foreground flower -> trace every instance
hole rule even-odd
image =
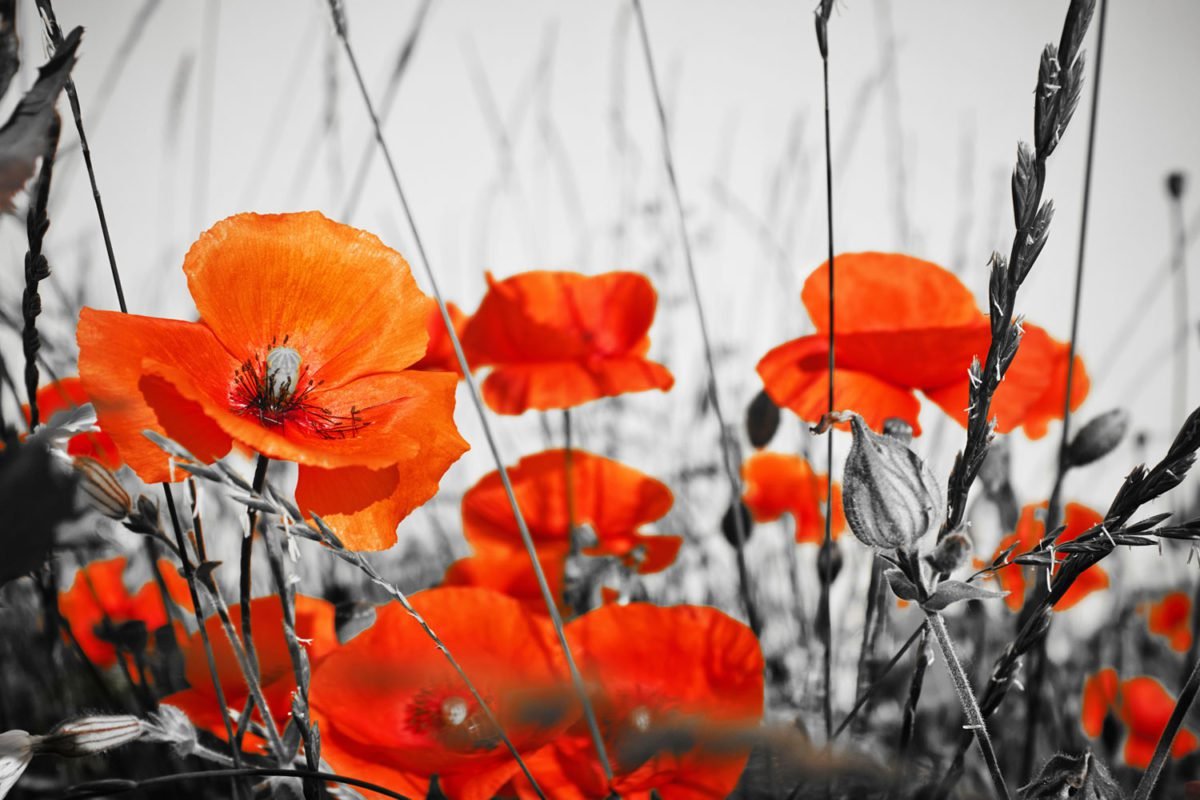
[[[568,505],[566,450],[555,449],[525,457],[507,472],[553,595],[562,597],[566,559],[571,551],[570,512],[576,526],[590,526],[596,544],[583,550],[584,555],[616,557],[640,573],[660,572],[674,561],[682,540],[676,536],[642,534],[639,528],[664,516],[674,503],[672,493],[664,483],[616,461],[581,450],[572,450],[570,465],[574,504]],[[453,564],[447,574],[447,584],[483,585],[541,606],[543,600],[498,470],[485,476],[465,494],[462,501],[464,533],[476,555]]]
[[[441,475],[467,448],[453,422],[455,376],[407,369],[426,354],[429,299],[419,291],[404,259],[373,236],[310,212],[279,215],[240,214],[222,221],[203,234],[187,253],[183,267],[202,321],[195,323],[84,309],[78,327],[80,373],[103,428],[115,440],[123,458],[147,483],[179,478],[185,473],[171,470],[167,456],[142,434],[147,428],[174,439],[205,463],[223,457],[235,442],[270,458],[298,462],[297,504],[342,530],[343,543],[354,549],[383,549],[394,543],[397,523],[436,492]]]
[[[988,318],[980,312],[970,291],[951,273],[934,264],[904,255],[868,252],[839,255],[836,259],[836,368],[834,386],[834,407],[857,411],[873,429],[880,430],[888,416],[904,419],[918,435],[919,390],[956,420],[966,425],[969,387],[968,369],[974,356],[984,361],[991,340]],[[769,396],[807,421],[816,422],[828,409],[828,265],[822,265],[807,278],[801,297],[818,332],[773,348],[759,363],[758,370]],[[1026,433],[1034,439],[1044,434],[1046,421],[1061,417],[1065,392],[1066,348],[1037,327],[1026,323],[1023,343],[992,401],[991,412],[1002,434],[1026,423]],[[1087,377],[1077,356],[1071,408],[1081,403],[1087,392]]]
[[[296,684],[282,623],[282,605],[277,595],[251,599],[251,622],[263,693],[275,724],[281,731],[289,718]],[[225,729],[222,713],[213,685],[202,638],[197,630],[181,645],[185,661],[185,676],[191,688],[166,696],[161,702],[178,708],[185,712],[195,726],[224,739]],[[314,668],[337,647],[334,606],[324,600],[298,595],[295,599],[296,633],[308,653],[310,665]],[[228,706],[236,716],[246,703],[249,694],[242,671],[219,618],[215,615],[205,620],[205,629],[212,647],[219,680]],[[234,627],[241,634],[241,605],[234,605],[228,610]],[[253,751],[264,743],[258,736],[247,733],[243,746]],[[253,718],[262,724],[262,714],[256,707]]]
[[[91,402],[79,377],[66,377],[48,384],[38,389],[36,396],[40,419],[44,423],[49,421],[56,413]],[[102,431],[93,431],[74,436],[67,443],[67,454],[74,456],[87,456],[95,459],[112,471],[118,469],[123,462],[111,437]],[[31,417],[30,406],[24,404],[22,412],[27,424]]]
[[[711,607],[661,607],[637,603],[604,606],[569,623],[566,633],[581,670],[592,689],[593,702],[614,772],[612,790],[627,800],[649,800],[653,791],[663,800],[723,799],[734,789],[750,754],[745,731],[758,725],[763,711],[763,660],[757,640],[747,627]],[[558,800],[581,800],[608,796],[605,778],[584,723],[580,721],[563,736],[529,759],[529,766],[547,795]],[[521,792],[523,797],[533,797],[527,786]]]
[[[106,560],[93,562],[79,569],[70,589],[59,594],[59,613],[69,625],[84,654],[98,667],[106,668],[116,664],[116,648],[110,640],[120,624],[142,622],[149,633],[169,623],[169,617],[160,590],[154,581],[149,581],[133,594],[127,590],[123,575],[128,563],[123,556]],[[191,610],[191,597],[186,583],[168,561],[162,559],[158,566],[172,600],[185,609]]]
[[[648,279],[636,273],[612,272],[589,277],[573,272],[530,271],[499,281],[488,275],[489,291],[464,331],[463,343],[471,369],[493,367],[482,386],[484,400],[499,414],[520,414],[529,409],[564,409],[604,397],[653,389],[669,390],[674,379],[666,368],[645,358],[649,345],[648,331],[653,321],[657,297]]]
[[[805,459],[793,455],[767,451],[755,452],[742,466],[744,486],[743,500],[757,523],[777,520],[785,513],[791,513],[795,522],[795,538],[798,543],[821,543],[824,537],[826,476],[815,472]],[[834,481],[831,532],[834,538],[845,528],[840,485]]]
[[[1167,638],[1172,649],[1178,652],[1186,652],[1191,648],[1193,640],[1192,625],[1192,600],[1186,592],[1177,591],[1169,593],[1150,606],[1148,613],[1148,627],[1150,632]]]
[[[323,758],[337,772],[365,779],[414,797],[426,797],[432,775],[437,775],[441,791],[451,800],[487,800],[520,769],[500,739],[497,730],[447,660],[413,618],[398,604],[378,608],[375,624],[326,659],[314,672],[311,696],[314,718],[320,722]],[[546,619],[527,613],[519,602],[487,590],[468,588],[441,588],[414,594],[410,600],[472,679],[519,753],[528,754],[550,741],[573,721],[575,712],[565,689],[568,679],[553,629]]]
[[[438,371],[454,373],[461,377],[462,371],[440,310],[435,302],[431,307],[427,320],[427,327],[429,342],[425,356],[411,366],[411,370]],[[450,301],[445,304],[455,332],[461,341],[468,321],[468,316]]]
[[[1000,541],[996,555],[1015,544],[1012,556],[1026,552],[1036,546],[1046,534],[1044,516],[1048,504],[1044,502],[1037,505],[1028,505],[1023,508],[1015,531]],[[1080,574],[1055,607],[1056,611],[1064,611],[1074,606],[1091,594],[1108,588],[1110,584],[1108,575],[1102,567],[1095,565]],[[1056,545],[1069,542],[1102,522],[1104,518],[1092,509],[1077,503],[1067,503],[1064,509],[1065,529],[1056,540]],[[1011,564],[996,571],[995,575],[1002,589],[1008,592],[1005,601],[1010,610],[1017,611],[1023,607],[1027,585],[1026,566]],[[1044,580],[1044,576],[1039,570],[1037,580]],[[1060,554],[1057,559],[1061,560],[1066,557]]]
[[[1119,719],[1126,731],[1123,759],[1131,767],[1143,770],[1149,766],[1159,739],[1165,730],[1176,701],[1157,680],[1143,675],[1120,682],[1115,670],[1108,668],[1086,679],[1083,690],[1081,720],[1084,731],[1090,738],[1098,738],[1102,732],[1104,720],[1111,711]],[[1171,757],[1177,759],[1196,751],[1200,742],[1192,731],[1181,727],[1171,746]]]

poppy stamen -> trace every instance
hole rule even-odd
[[[479,705],[459,695],[440,690],[427,688],[419,691],[410,703],[407,714],[407,727],[412,732],[433,737],[440,741],[442,745],[458,752],[486,751],[497,748],[500,744],[498,733]]]

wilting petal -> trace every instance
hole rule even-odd
[[[316,211],[279,215],[239,214],[220,221],[200,236],[183,261],[189,287],[202,319],[240,363],[284,342],[299,352],[303,362],[317,368],[316,377],[332,387],[371,373],[403,370],[424,356],[427,340],[426,323],[430,301],[418,288],[403,257],[372,234],[331,221]]]
[[[1116,702],[1118,689],[1118,676],[1115,669],[1105,668],[1085,680],[1082,697],[1081,724],[1086,735],[1094,739],[1101,735],[1105,718]]]
[[[83,308],[77,330],[80,375],[89,398],[94,402],[100,426],[113,439],[124,461],[147,483],[166,481],[171,477],[167,454],[142,434],[148,429],[173,438],[203,461],[211,461],[228,453],[232,440],[207,417],[201,407],[145,373],[143,362],[149,358],[172,364],[181,362],[196,367],[193,355],[202,353],[216,361],[199,366],[205,370],[227,367],[234,362],[204,325]]]
[[[828,410],[827,340],[819,334],[794,340],[772,349],[760,360],[757,369],[767,392],[776,403],[793,411],[804,421],[816,423]],[[888,417],[899,417],[913,427],[914,435],[921,434],[918,419],[920,404],[912,390],[889,383],[871,374],[838,366],[835,373],[834,390],[834,408],[838,410],[852,410],[860,414],[871,428],[880,429]]]
[[[839,254],[835,259],[835,307],[837,329],[844,332],[885,331],[970,324],[978,321],[980,314],[972,294],[953,273],[933,263],[895,253],[863,252]],[[806,280],[802,293],[802,299],[818,331],[828,331],[828,262],[816,269]]]

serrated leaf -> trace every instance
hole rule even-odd
[[[941,583],[935,591],[925,602],[922,607],[930,611],[940,611],[955,603],[967,600],[997,599],[1006,596],[1007,592],[991,590],[977,585],[960,581],[949,580]]]

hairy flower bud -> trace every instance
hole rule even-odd
[[[137,717],[130,715],[96,715],[65,721],[57,726],[39,742],[36,748],[37,752],[69,757],[81,757],[98,754],[137,740],[144,733],[144,723]]]
[[[94,509],[105,516],[118,521],[125,519],[131,512],[133,507],[131,498],[112,472],[99,461],[88,456],[77,456],[72,460],[75,468],[83,478],[79,486]]]
[[[1067,465],[1074,467],[1082,466],[1093,462],[1106,455],[1118,446],[1126,434],[1129,423],[1129,414],[1123,409],[1113,409],[1092,419],[1079,430],[1068,445],[1065,455]]]
[[[970,539],[962,533],[955,533],[946,536],[926,559],[936,573],[949,574],[966,564],[972,551],[972,545]]]
[[[912,550],[921,538],[939,525],[944,514],[944,503],[940,489],[932,473],[922,460],[902,442],[895,438],[878,434],[870,429],[858,414],[851,415],[853,443],[845,464],[843,479],[843,505],[847,522],[855,536],[865,544],[880,550]]]
[[[22,730],[10,730],[0,734],[0,798],[5,797],[19,779],[31,761],[38,738]]]

